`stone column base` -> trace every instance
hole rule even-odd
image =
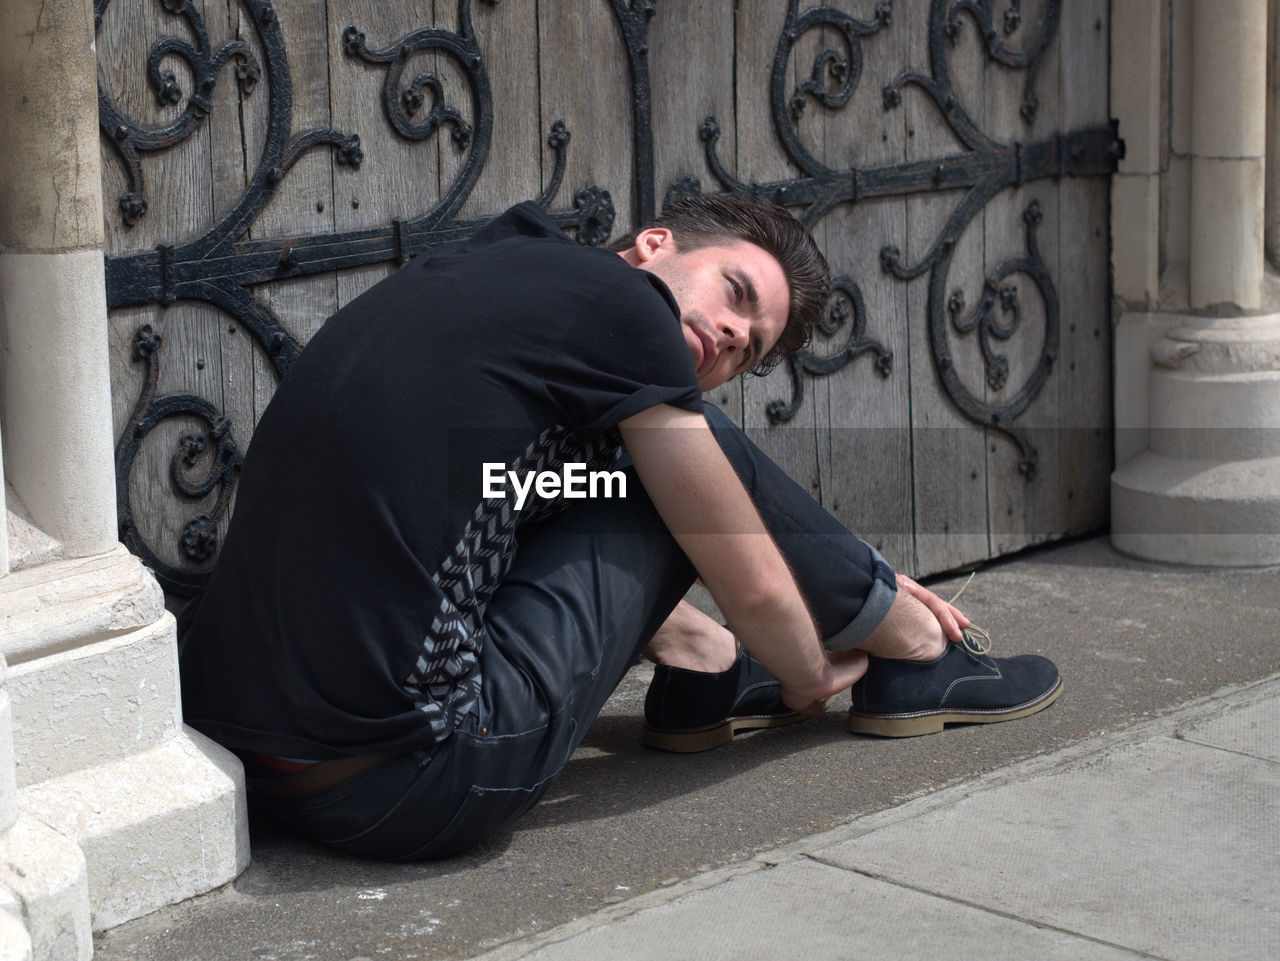
[[[1117,549],[1149,559],[1176,563],[1223,566],[1260,566],[1280,563],[1280,314],[1234,318],[1210,318],[1170,315],[1128,315],[1122,319],[1117,352],[1117,466],[1111,485],[1112,540]]]
[[[1120,466],[1112,475],[1112,543],[1121,551],[1148,559],[1175,563],[1217,566],[1254,566],[1280,564],[1280,457],[1234,461],[1202,461],[1169,456],[1147,451]]]
[[[0,925],[0,959],[29,957],[34,961],[87,961],[93,953],[85,859],[75,843],[34,818],[20,815],[12,826],[0,835],[0,904],[5,910],[0,913],[19,922],[16,928],[12,925]]]
[[[19,914],[16,916],[0,909],[0,961],[32,961],[31,941]]]
[[[189,728],[160,746],[131,757],[98,765],[18,790],[19,811],[73,840],[84,855],[93,930],[102,930],[220,886],[236,877],[249,863],[249,845],[242,768],[236,757]]]
[[[92,928],[99,931],[229,882],[249,863],[249,848],[242,768],[236,757],[181,724],[175,621],[163,608],[159,587],[140,562],[121,547],[101,555],[48,562],[18,570],[0,581],[0,635],[10,662],[5,685],[11,704],[19,824],[38,824],[47,835],[63,839],[80,858]],[[34,958],[44,958],[44,938],[28,923]],[[0,876],[0,885],[10,886],[27,903],[18,888]]]

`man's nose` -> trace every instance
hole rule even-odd
[[[721,321],[722,344],[723,348],[731,347],[740,350],[745,349],[748,343],[748,326],[744,319],[732,317]]]

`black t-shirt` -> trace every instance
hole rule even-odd
[[[431,745],[447,737],[477,702],[486,602],[511,564],[518,526],[565,505],[562,499],[531,499],[517,512],[515,495],[485,498],[485,464],[501,464],[518,475],[580,462],[595,470],[612,466],[620,447],[617,423],[658,403],[702,410],[695,370],[680,329],[678,308],[665,284],[608,251],[577,246],[534,204],[522,204],[463,242],[434,250],[370,289],[327,321],[283,380],[257,427],[246,457],[232,522],[208,586],[183,621],[180,662],[187,722],[230,747],[317,760],[350,754],[382,754]]]

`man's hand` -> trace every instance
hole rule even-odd
[[[961,611],[905,575],[897,573],[896,578],[899,589],[905,591],[922,602],[937,619],[946,637],[952,642],[959,643],[963,641],[962,631],[970,626],[971,622]]]
[[[802,693],[793,691],[784,685],[781,690],[782,700],[788,707],[809,717],[816,717],[822,714],[826,699],[850,687],[865,674],[869,662],[866,654],[855,649],[839,652],[826,652],[829,665],[829,679],[826,692],[815,699],[808,697]]]

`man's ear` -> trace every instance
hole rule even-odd
[[[635,255],[638,263],[646,263],[674,252],[675,242],[671,230],[663,227],[652,227],[641,231],[637,234],[634,245]]]

